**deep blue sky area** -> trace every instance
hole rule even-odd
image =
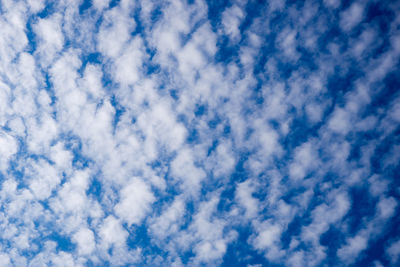
[[[171,0],[167,1],[92,0],[78,1],[0,1],[0,266],[302,266],[400,266],[400,70],[400,1],[292,1],[286,0],[246,1]]]

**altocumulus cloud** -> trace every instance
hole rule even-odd
[[[231,1],[185,0],[157,1],[103,0],[20,1],[0,0],[0,266],[362,266],[400,266],[400,68],[400,3],[396,1],[293,1],[277,0],[265,1],[245,0]]]

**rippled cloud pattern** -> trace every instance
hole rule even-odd
[[[0,0],[0,266],[322,266],[400,266],[400,1],[280,0],[259,1],[253,0],[222,1],[200,0],[88,0]]]

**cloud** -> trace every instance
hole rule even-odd
[[[368,261],[377,266],[396,265],[398,261],[398,241],[399,185],[398,181],[400,104],[398,91],[399,31],[399,5],[391,2],[359,1],[348,2],[327,0],[299,3],[291,1],[244,1],[222,2],[198,0],[194,1],[115,1],[103,0],[68,2],[28,1],[3,1],[0,10],[0,199],[0,266],[74,266],[113,265],[179,266],[226,265],[260,266],[275,265],[302,266],[363,264]]]
[[[313,170],[311,169],[316,166],[317,162],[317,157],[316,155],[317,153],[314,148],[313,150],[313,146],[312,142],[303,143],[300,147],[296,148],[296,150],[294,154],[294,161],[289,167],[289,173],[291,178],[295,180],[304,178],[309,170]]]
[[[84,255],[89,255],[94,251],[95,247],[95,241],[93,232],[89,229],[86,229],[82,228],[72,236],[77,243],[78,245],[78,253]]]
[[[356,259],[360,252],[367,248],[367,239],[361,236],[357,236],[347,241],[347,245],[343,247],[338,250],[338,255],[343,261],[348,262],[352,262]]]
[[[248,180],[244,182],[237,185],[236,197],[241,206],[245,208],[247,218],[254,218],[257,214],[259,211],[259,204],[258,199],[253,197],[252,195],[256,186],[251,184],[251,181]]]
[[[111,215],[110,214],[103,222],[99,230],[99,235],[102,241],[102,243],[105,247],[106,249],[110,247],[112,245],[119,246],[123,246],[125,245],[125,241],[128,235],[128,234],[121,224],[116,218]]]
[[[135,179],[122,189],[120,194],[121,198],[120,202],[115,206],[115,212],[121,219],[129,224],[138,224],[143,219],[146,214],[150,209],[151,205],[155,200],[155,198],[150,189],[142,180]]]
[[[182,198],[177,197],[171,204],[167,206],[160,216],[154,219],[154,222],[150,226],[151,231],[158,237],[162,239],[166,238],[166,237],[177,233],[179,230],[183,222],[183,218],[185,210],[185,204]]]
[[[393,242],[386,250],[386,253],[390,260],[392,264],[396,264],[398,262],[400,253],[400,243],[399,241],[395,241],[397,242]]]
[[[362,21],[363,17],[363,6],[361,3],[355,2],[356,3],[352,3],[350,7],[341,13],[341,17],[340,24],[341,28],[345,31],[349,31],[351,30],[358,24]]]
[[[64,45],[64,36],[62,32],[61,23],[61,14],[56,14],[49,18],[45,19],[41,19],[34,25],[34,29],[39,43],[38,49],[38,53],[40,58],[40,64],[45,67],[49,65],[53,60],[57,53],[61,51]]]
[[[233,40],[237,40],[240,35],[240,31],[239,27],[244,16],[243,10],[239,7],[235,5],[232,6],[224,11],[222,16],[223,16],[222,22],[224,30],[229,37]]]

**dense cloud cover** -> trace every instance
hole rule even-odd
[[[291,1],[287,0],[245,1],[172,0],[168,1],[94,0],[88,1],[0,0],[0,266],[320,266],[400,266],[400,68],[400,1]]]

